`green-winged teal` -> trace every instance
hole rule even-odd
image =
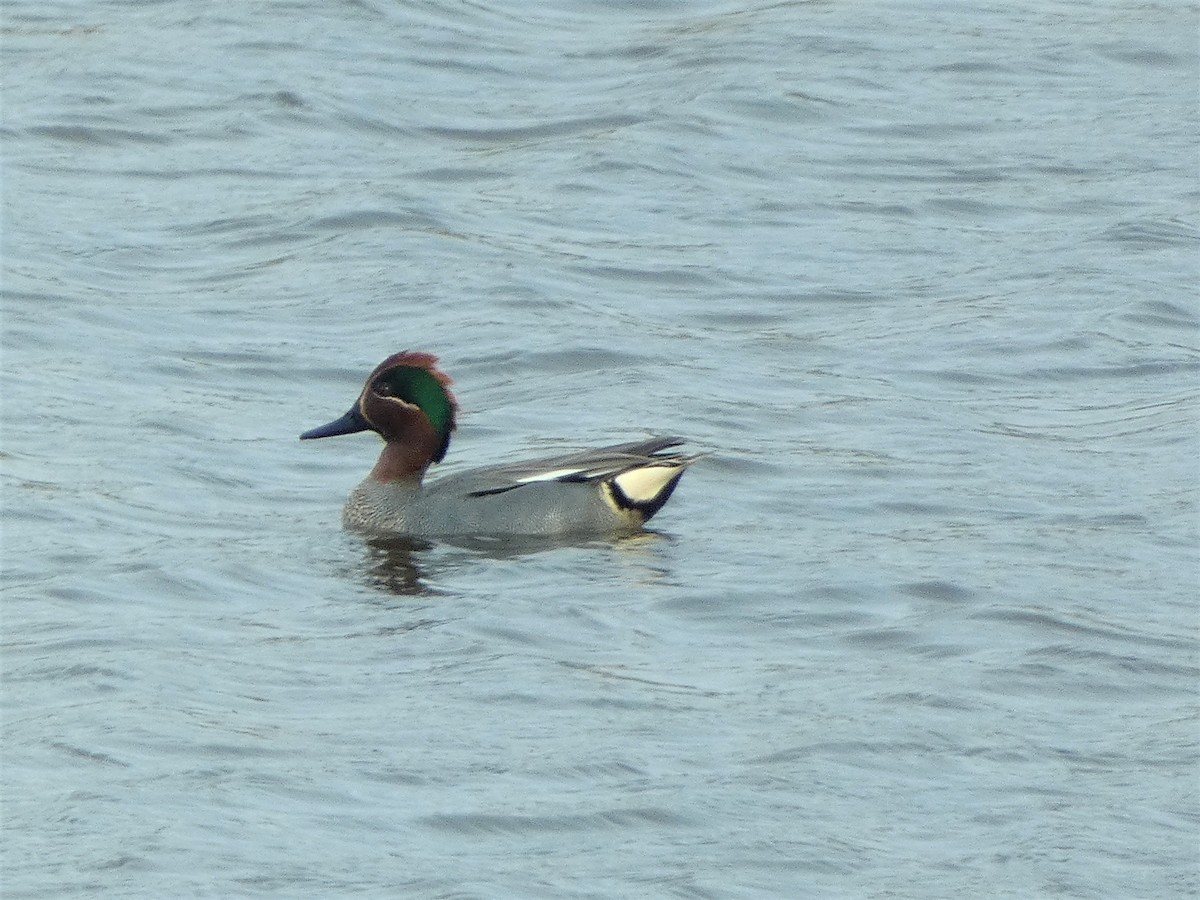
[[[436,356],[406,351],[389,357],[372,372],[353,407],[339,419],[300,435],[303,440],[374,430],[387,442],[372,472],[352,492],[343,511],[346,527],[371,533],[421,535],[540,535],[593,534],[638,530],[667,502],[687,466],[698,458],[667,450],[682,443],[677,437],[659,437],[547,458],[472,469],[423,484],[427,468],[445,457],[455,424],[457,403],[449,388],[451,379],[438,369]]]

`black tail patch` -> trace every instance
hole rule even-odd
[[[650,500],[638,501],[633,500],[620,488],[615,479],[610,479],[605,482],[616,505],[622,509],[635,511],[641,514],[644,522],[649,520],[666,504],[686,469],[682,467]]]

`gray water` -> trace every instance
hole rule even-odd
[[[1197,6],[1176,2],[384,3],[10,2],[3,9],[3,824],[3,897],[1170,897],[1200,892],[1200,552],[1200,368]],[[443,470],[672,432],[705,453],[646,536],[563,545],[369,544],[340,530],[340,504],[379,451],[370,434],[301,445],[296,435],[345,411],[376,362],[403,348],[437,352],[456,381],[462,423]]]

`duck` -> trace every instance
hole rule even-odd
[[[682,438],[662,436],[548,457],[469,469],[425,482],[427,470],[445,458],[456,423],[459,405],[451,390],[452,379],[438,368],[439,358],[427,352],[402,351],[389,356],[371,372],[349,412],[327,424],[301,433],[301,441],[374,430],[385,443],[374,468],[351,493],[342,512],[345,528],[370,535],[441,536],[537,536],[596,535],[639,531],[667,503],[687,468],[700,457],[671,450],[685,442]]]

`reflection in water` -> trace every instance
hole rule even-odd
[[[415,596],[439,593],[427,581],[432,563],[429,555],[439,545],[464,550],[471,554],[495,560],[509,560],[565,548],[611,548],[635,555],[647,552],[673,539],[659,532],[644,530],[632,534],[603,538],[592,536],[559,537],[464,535],[444,538],[437,543],[424,539],[402,535],[369,537],[365,541],[367,552],[365,575],[372,586],[393,594]]]
[[[415,556],[420,552],[429,550],[434,546],[430,542],[402,535],[383,537],[375,537],[367,540],[367,576],[372,585],[395,595],[422,595],[436,592],[423,582],[423,572]]]

